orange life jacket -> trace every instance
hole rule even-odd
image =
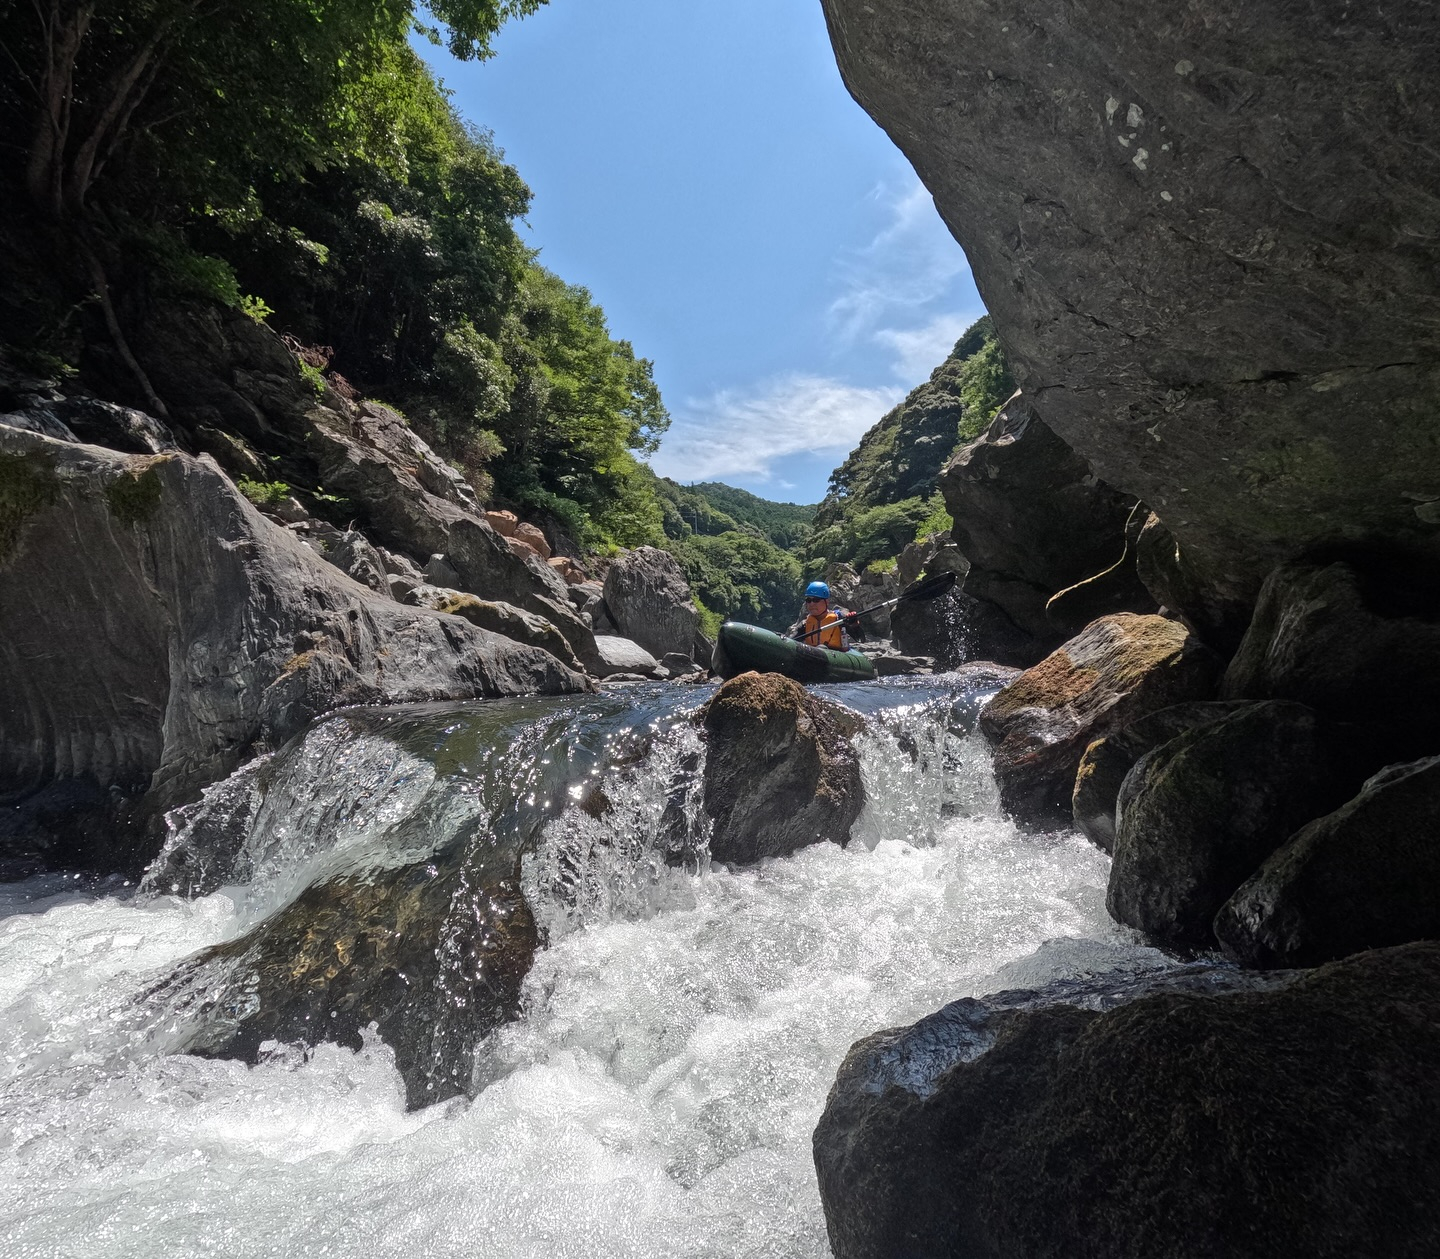
[[[803,642],[808,645],[823,647],[839,651],[849,650],[844,638],[844,633],[840,615],[833,609],[828,609],[822,618],[810,614],[805,618]]]

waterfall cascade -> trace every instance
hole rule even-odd
[[[325,718],[274,756],[247,766],[172,820],[171,840],[140,888],[52,875],[0,890],[0,1256],[319,1253],[533,1256],[820,1256],[828,1253],[809,1140],[840,1059],[860,1035],[917,1018],[956,997],[1165,962],[1105,915],[1106,857],[1074,834],[1021,835],[1000,815],[984,746],[971,731],[980,696],[939,677],[825,688],[871,719],[859,742],[868,801],[848,848],[825,843],[746,869],[711,865],[699,796],[704,750],[691,717],[706,691],[652,686],[599,696],[347,711]],[[390,925],[371,959],[386,979],[336,1002],[336,977],[358,973],[345,925],[363,914]],[[298,998],[278,1015],[267,1005],[279,946]],[[530,944],[518,972],[501,964],[521,933]],[[485,1002],[512,972],[514,993]]]

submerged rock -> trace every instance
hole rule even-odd
[[[981,728],[994,747],[995,774],[1004,807],[1022,823],[1044,825],[1069,823],[1076,772],[1088,744],[1152,712],[1188,701],[1210,698],[1220,670],[1220,660],[1179,623],[1165,618],[1124,613],[1102,618],[1004,688],[981,714]]]
[[[1187,731],[1213,722],[1235,711],[1244,702],[1200,701],[1170,707],[1141,718],[1090,744],[1081,759],[1072,794],[1072,815],[1075,827],[1105,852],[1111,852],[1114,846],[1117,802],[1122,785],[1130,770],[1143,755]]]
[[[1292,702],[1274,701],[1242,706],[1227,716],[1179,735],[1142,757],[1125,778],[1118,800],[1116,833],[1107,904],[1112,917],[1175,945],[1203,947],[1213,944],[1212,920],[1228,898],[1286,838],[1305,822],[1328,811],[1349,794],[1334,747],[1313,710]]]
[[[1440,937],[1440,848],[1435,825],[1440,815],[1440,757],[1390,767],[1368,780],[1358,795],[1332,813],[1308,823],[1279,847],[1219,910],[1214,931],[1227,954],[1248,966],[1278,967],[1315,965],[1371,948]]]
[[[837,1259],[873,1259],[949,1255],[1060,1259],[1091,1252],[1113,1259],[1224,1255],[1227,1259],[1309,1259],[1317,1255],[1373,1254],[1418,1259],[1440,1249],[1440,1184],[1433,1138],[1440,1108],[1440,945],[1429,943],[1365,954],[1308,974],[1257,975],[1206,967],[1155,976],[1109,976],[1043,991],[955,1002],[911,1027],[877,1034],[855,1044],[841,1067],[814,1136],[814,1155],[831,1247]]]
[[[412,1109],[467,1091],[471,1052],[487,1033],[518,1013],[520,990],[539,942],[535,921],[515,877],[484,883],[450,862],[444,869],[429,860],[396,869],[338,879],[307,888],[296,900],[236,940],[208,949],[182,966],[158,994],[190,1024],[183,1045],[186,1052],[255,1062],[292,1044],[312,1045],[322,1039],[358,1050],[370,1025],[394,1052]]]
[[[671,653],[691,654],[700,622],[688,583],[678,562],[666,552],[653,547],[643,546],[622,554],[611,566],[604,582],[604,600],[607,611],[622,636],[631,639],[657,659]]]
[[[864,724],[858,714],[818,698],[798,683],[777,674],[744,673],[724,683],[702,712],[708,749],[704,772],[704,807],[713,822],[710,853],[718,861],[745,863],[786,855],[805,845],[829,840],[844,845],[865,801],[858,757],[849,740]]]

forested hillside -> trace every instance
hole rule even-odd
[[[934,486],[936,477],[958,445],[977,438],[1015,387],[988,315],[968,329],[929,380],[914,390],[864,435],[856,449],[832,474],[827,495],[815,510],[813,531],[802,552],[811,571],[821,572],[827,564],[841,562],[860,568],[890,559],[918,536],[948,528],[950,522]]]
[[[420,29],[462,58],[484,58],[502,21],[534,11],[544,0],[438,0],[424,9],[405,0],[259,0],[255,4],[202,6],[191,0],[144,0],[115,11],[88,0],[0,0],[0,37],[12,66],[0,80],[0,118],[8,142],[0,150],[0,342],[39,371],[69,375],[98,394],[167,416],[147,333],[161,312],[218,305],[242,311],[291,338],[307,368],[338,387],[392,403],[494,503],[558,523],[582,546],[626,545],[660,538],[662,509],[637,456],[652,451],[669,421],[647,362],[611,333],[592,295],[540,268],[513,226],[529,207],[530,191],[487,134],[462,119],[408,41]]]

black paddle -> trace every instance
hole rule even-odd
[[[896,597],[865,609],[848,613],[838,623],[843,624],[854,621],[867,614],[906,601],[929,601],[940,597],[951,590],[958,579],[958,573],[946,571],[927,578]],[[793,635],[793,640],[801,642],[822,632],[825,626],[809,632]]]

